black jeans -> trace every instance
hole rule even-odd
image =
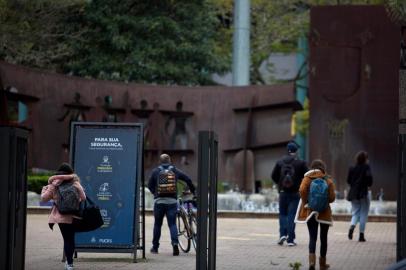
[[[62,223],[57,225],[59,226],[64,242],[64,250],[68,264],[73,264],[73,257],[75,246],[75,232],[73,224],[64,224]]]
[[[314,216],[312,216],[312,217],[307,223],[309,234],[310,239],[309,244],[309,253],[313,253],[314,255],[316,248],[317,236],[319,224],[316,220]],[[328,243],[327,245],[328,239],[328,235],[329,225],[327,224],[320,223],[320,239],[321,243],[320,250],[320,256],[322,257],[326,257]]]

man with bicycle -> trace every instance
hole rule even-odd
[[[171,236],[171,243],[173,247],[173,256],[179,256],[178,240],[178,236],[176,223],[177,205],[177,180],[182,180],[187,184],[191,192],[194,194],[195,188],[190,178],[184,173],[173,165],[172,165],[170,156],[166,154],[162,154],[160,157],[160,165],[152,171],[148,184],[148,188],[154,196],[154,226],[151,253],[158,254],[159,242],[161,234],[161,229],[163,222],[164,216],[166,216]]]

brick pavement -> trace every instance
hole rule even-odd
[[[256,269],[290,269],[289,262],[301,262],[303,266],[301,269],[307,269],[307,227],[303,225],[297,225],[297,238],[298,246],[294,247],[280,246],[276,245],[278,226],[278,219],[242,219],[220,218],[218,222],[217,269]],[[348,222],[335,222],[334,226],[330,228],[328,258],[332,270],[345,269],[364,270],[371,269],[382,270],[395,261],[396,247],[396,223],[368,223],[366,233],[367,243],[360,243],[355,240],[349,241],[347,236]],[[183,254],[177,258],[172,256],[167,227],[164,223],[161,243],[160,254],[154,255],[147,252],[147,260],[135,264],[131,262],[132,258],[130,254],[79,253],[79,257],[75,263],[75,269],[79,270],[96,269],[129,269],[150,270],[195,269],[195,253]],[[63,265],[60,261],[62,252],[62,239],[57,227],[52,233],[47,226],[47,215],[27,215],[26,270],[49,269],[63,269]],[[147,217],[147,251],[150,247],[153,217]]]

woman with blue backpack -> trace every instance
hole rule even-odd
[[[326,165],[322,160],[316,159],[311,164],[311,169],[305,174],[300,186],[299,192],[301,198],[296,215],[295,222],[298,223],[307,223],[309,234],[309,270],[314,270],[316,262],[316,246],[318,229],[320,226],[320,240],[321,244],[320,249],[320,256],[319,260],[320,270],[327,270],[330,266],[326,263],[327,245],[327,238],[329,227],[333,224],[331,208],[329,204],[335,200],[335,186],[330,176],[326,172]]]

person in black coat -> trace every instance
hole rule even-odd
[[[292,141],[287,144],[287,154],[277,161],[271,175],[272,180],[278,185],[279,197],[279,220],[280,230],[279,228],[280,237],[277,243],[282,246],[285,240],[289,246],[296,246],[295,239],[295,225],[294,221],[296,212],[300,198],[299,193],[299,188],[304,175],[308,170],[307,164],[297,156],[297,151],[299,146],[296,142]]]
[[[356,164],[350,167],[348,173],[347,182],[350,186],[350,190],[347,199],[351,201],[352,207],[352,214],[351,225],[349,230],[348,237],[351,240],[353,237],[353,233],[356,226],[359,221],[360,224],[359,233],[359,242],[366,242],[364,234],[370,205],[369,189],[373,183],[373,179],[368,159],[368,155],[366,151],[361,151],[356,154],[355,159]]]

